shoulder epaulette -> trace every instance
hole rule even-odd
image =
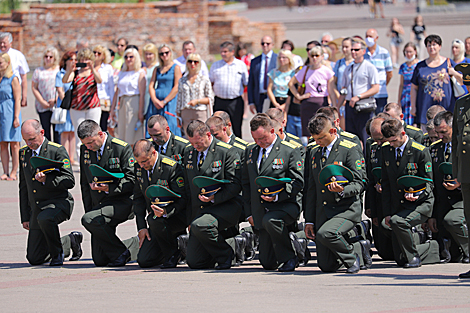
[[[425,146],[422,145],[416,142],[412,142],[412,146],[411,144],[412,147],[417,149],[421,151],[424,150]]]
[[[356,146],[357,144],[354,143],[350,141],[346,140],[342,140],[339,145],[342,146],[343,146],[350,149],[351,148]]]
[[[297,148],[297,146],[289,142],[285,141],[281,141],[281,143],[293,149]]]
[[[174,166],[177,162],[169,158],[166,158],[166,157],[162,159],[162,163],[164,163],[171,166]]]
[[[415,131],[419,131],[422,129],[409,125],[407,125],[407,129],[408,128]]]
[[[177,140],[186,144],[190,142],[189,141],[181,137],[175,135],[175,140]]]
[[[353,134],[345,131],[342,131],[340,134],[340,136],[344,136],[350,138],[354,138],[357,136]]]
[[[187,144],[186,147],[190,147],[191,145],[192,144]]]
[[[247,146],[251,146],[257,144],[254,142],[250,142],[250,144],[249,142]]]
[[[428,136],[429,135],[426,131],[426,133],[424,133],[424,136]]]
[[[148,138],[147,140],[151,142],[153,142],[153,138]]]
[[[63,146],[59,144],[51,141],[49,141],[48,144],[59,148]]]
[[[129,144],[127,143],[126,142],[116,138],[114,138],[111,140],[112,142],[125,147],[126,146]]]
[[[287,133],[286,134],[287,136],[297,140],[300,140],[300,138],[290,133],[285,132]]]
[[[293,141],[289,142],[295,145],[299,148],[299,147],[303,147],[303,145],[295,141]]]
[[[220,141],[216,143],[218,144],[217,145],[221,146],[225,148],[230,149],[232,146],[224,142]]]
[[[235,137],[235,140],[246,146],[246,145],[250,144],[248,142],[238,137]]]
[[[313,141],[307,145],[307,147],[312,146],[317,144],[315,143],[317,142]]]
[[[377,145],[377,142],[373,142],[371,145],[371,146],[376,145]]]
[[[384,143],[383,142],[382,147],[385,146],[389,145],[390,143],[388,141]]]
[[[21,147],[20,150],[23,149],[27,148],[29,146],[25,145]]]
[[[442,142],[442,139],[440,139],[436,141],[431,144],[430,146],[432,146],[441,142]]]
[[[247,147],[243,145],[236,142],[234,142],[233,145],[234,146],[240,149],[245,150],[246,148]]]

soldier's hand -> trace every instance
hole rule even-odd
[[[247,221],[249,222],[251,226],[255,226],[254,225],[253,217],[251,216],[249,217],[248,217]]]
[[[381,184],[377,184],[374,186],[376,190],[378,193],[382,193],[382,188]]]
[[[376,217],[372,218],[372,223],[376,226],[378,227],[379,225],[378,219],[379,218]]]
[[[46,179],[46,175],[44,173],[40,172],[38,172],[37,174],[36,172],[35,178],[38,182],[45,183]]]
[[[391,220],[391,216],[386,216],[385,219],[385,224],[389,227],[391,227],[390,220]]]
[[[95,183],[94,182],[90,184],[91,189],[97,191],[109,192],[109,184]]]
[[[405,193],[405,199],[412,202],[416,201],[419,197],[420,196],[414,196],[414,194],[410,193]]]
[[[332,182],[332,183],[328,185],[328,190],[332,192],[336,192],[338,193],[344,191],[344,188],[336,182]]]
[[[430,229],[433,233],[437,233],[438,231],[437,224],[437,220],[434,218],[429,218],[427,222],[428,225]]]
[[[275,196],[269,196],[261,195],[260,197],[265,201],[269,202],[273,202],[275,200]]]
[[[155,215],[155,216],[160,217],[164,216],[165,210],[155,205],[151,205],[151,207]]]
[[[144,228],[144,229],[139,230],[138,234],[139,242],[139,249],[140,249],[146,237],[147,239],[147,240],[151,241],[150,235],[149,234],[148,229]]]
[[[25,230],[30,230],[30,223],[28,222],[24,222],[23,221],[22,226]]]
[[[455,179],[455,184],[447,183],[443,183],[444,188],[445,188],[450,191],[453,190],[454,190],[460,187],[461,185],[461,183],[456,180],[458,179]]]
[[[200,195],[198,196],[200,200],[201,201],[206,203],[211,201],[214,200],[214,196],[216,195],[212,195],[209,197],[207,197],[203,195]]]
[[[307,238],[311,240],[315,240],[316,236],[314,230],[314,225],[310,224],[306,224],[304,230],[305,233]]]

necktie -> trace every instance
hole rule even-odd
[[[400,164],[400,163],[402,156],[402,152],[400,148],[397,148],[396,152],[397,152],[396,158],[397,164],[398,167]]]
[[[202,167],[204,160],[204,153],[202,152],[200,152],[200,156],[198,164],[198,168],[200,171],[201,166]]]
[[[328,151],[327,147],[323,147],[322,150],[322,156],[321,160],[322,166],[326,163],[327,157],[327,151]]]
[[[97,151],[97,160],[100,161],[101,159],[101,149]]]
[[[452,151],[451,143],[450,142],[446,144],[445,156],[446,162],[448,162]]]
[[[266,149],[264,148],[262,148],[262,155],[259,166],[259,168],[260,170],[266,158]]]
[[[265,64],[264,79],[263,86],[264,90],[267,90],[268,82],[268,58],[266,54],[265,59]]]
[[[38,156],[37,152],[35,151],[33,151],[33,156]]]

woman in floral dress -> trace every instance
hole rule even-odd
[[[414,43],[410,42],[405,45],[403,52],[406,60],[406,62],[401,65],[399,69],[400,81],[399,91],[398,96],[399,100],[398,104],[401,105],[404,116],[404,121],[409,125],[413,125],[414,118],[411,114],[410,92],[411,88],[411,81],[416,64],[418,63],[417,56],[417,49]]]

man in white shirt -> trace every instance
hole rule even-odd
[[[19,51],[12,48],[12,43],[13,39],[11,33],[7,32],[2,32],[0,35],[0,49],[2,53],[6,53],[10,56],[13,73],[16,77],[17,76],[20,82],[22,91],[22,97],[21,106],[23,107],[27,106],[27,74],[30,70],[24,55]]]
[[[184,54],[173,61],[180,67],[183,76],[187,74],[186,69],[186,60],[189,55],[193,53],[196,53],[196,49],[195,44],[191,41],[185,41],[182,46],[182,53]],[[209,77],[209,71],[206,64],[204,60],[201,60],[201,66],[200,73],[204,76]]]

